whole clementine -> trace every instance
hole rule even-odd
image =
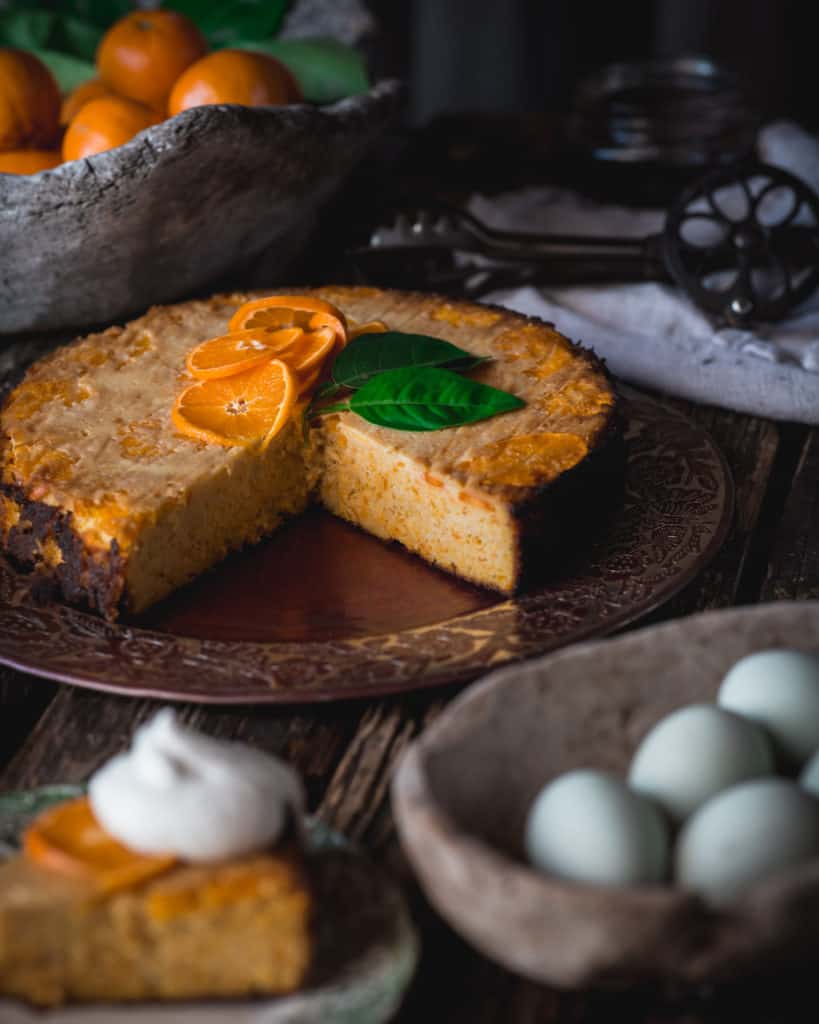
[[[172,116],[192,107],[214,104],[239,104],[247,106],[281,105],[290,102],[294,80],[288,69],[273,57],[254,52],[225,48],[202,58],[188,68],[175,83],[168,102],[168,114]]]
[[[0,151],[30,147],[48,146],[56,141],[60,106],[60,95],[56,82],[47,67],[33,55],[16,49],[2,48],[0,52]]]
[[[0,152],[0,173],[17,174],[25,175],[34,173],[57,166],[61,161],[61,155],[59,150],[23,149]]]
[[[114,148],[127,142],[136,134],[159,121],[158,115],[150,108],[124,97],[109,95],[89,101],[78,112],[69,125],[63,140],[62,153],[63,160],[68,161],[88,157],[100,152]]]
[[[169,10],[137,11],[127,14],[113,25],[103,37],[97,50],[96,61],[101,80],[114,92],[157,109],[163,109],[174,84],[182,72],[206,53],[206,42],[196,25],[183,14]]]
[[[60,116],[60,123],[64,125],[68,124],[85,104],[93,99],[112,94],[111,90],[99,78],[86,81],[75,88],[63,101]]]

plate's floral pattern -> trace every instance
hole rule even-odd
[[[726,461],[707,434],[674,410],[631,392],[626,400],[628,459],[624,500],[614,522],[592,544],[585,556],[557,580],[518,597],[451,620],[388,635],[319,642],[250,643],[199,640],[114,624],[58,604],[39,607],[29,602],[25,581],[0,560],[0,660],[33,673],[75,684],[127,694],[214,703],[286,703],[388,693],[470,679],[504,663],[529,657],[623,626],[668,599],[691,579],[717,551],[727,532],[733,510],[733,489]]]

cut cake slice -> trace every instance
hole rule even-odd
[[[471,373],[474,378],[522,397],[525,408],[477,423],[434,432],[405,432],[375,426],[348,412],[323,416],[304,441],[303,423],[294,419],[269,445],[227,448],[181,436],[171,424],[170,411],[179,392],[190,383],[184,356],[199,341],[223,333],[234,310],[254,295],[236,294],[153,309],[137,320],[64,346],[32,366],[8,399],[0,417],[0,537],[11,559],[57,587],[67,601],[83,603],[113,619],[121,611],[140,612],[245,544],[255,542],[316,499],[333,512],[381,538],[395,540],[444,570],[504,593],[514,593],[547,550],[561,544],[566,516],[605,498],[619,472],[620,438],[616,395],[608,375],[593,354],[567,341],[549,325],[503,310],[431,296],[363,288],[326,287],[315,291],[356,321],[383,320],[391,329],[439,336],[488,360]]]

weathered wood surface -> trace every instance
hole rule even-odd
[[[211,734],[241,739],[287,757],[306,778],[311,806],[324,819],[360,843],[404,878],[413,900],[425,942],[421,968],[399,1019],[403,1024],[424,1018],[467,1024],[630,1020],[636,1024],[740,1020],[782,1020],[783,1002],[794,990],[784,993],[693,993],[563,994],[520,980],[476,954],[430,910],[416,889],[396,839],[389,808],[388,785],[391,773],[406,744],[436,716],[455,692],[452,688],[434,693],[316,707],[307,711],[181,707],[184,719]],[[684,592],[652,616],[654,622],[699,610],[769,599],[816,597],[819,593],[819,432],[794,429],[723,411],[680,406],[711,432],[723,449],[737,481],[737,514],[730,536],[717,558]],[[9,670],[0,670],[0,791],[57,780],[80,781],[127,740],[135,726],[154,710],[154,703],[106,696],[34,680]]]
[[[147,129],[123,146],[31,176],[0,175],[0,334],[88,326],[122,319],[154,304],[173,301],[214,286],[230,271],[256,263],[264,251],[271,282],[304,245],[315,214],[385,130],[398,108],[401,90],[397,82],[382,82],[368,92],[325,107],[302,105],[256,108],[223,105],[193,108]]]

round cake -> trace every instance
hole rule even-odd
[[[587,509],[611,501],[622,451],[617,396],[605,368],[591,352],[569,341],[548,324],[496,308],[435,296],[358,287],[325,287],[309,292],[338,306],[351,322],[382,321],[390,330],[440,337],[486,360],[469,372],[472,378],[520,397],[523,408],[459,427],[418,432],[379,427],[348,411],[317,417],[305,429],[302,406],[270,445],[218,446],[181,434],[170,419],[174,401],[193,380],[186,369],[186,354],[201,341],[224,333],[234,311],[255,295],[233,294],[153,309],[135,321],[67,344],[34,364],[8,398],[0,416],[0,535],[4,552],[71,602],[80,602],[112,618],[123,611],[140,612],[244,544],[255,542],[314,501],[372,534],[399,543],[444,570],[503,593],[513,593],[545,565],[546,553],[564,545],[569,522]]]

